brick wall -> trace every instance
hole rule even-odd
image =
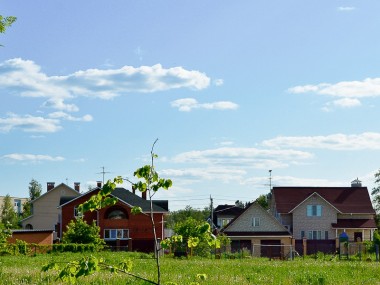
[[[30,231],[28,232],[14,232],[10,238],[9,237],[8,242],[13,243],[15,243],[17,239],[18,240],[22,240],[28,243],[33,243],[43,245],[52,245],[53,243],[53,231],[48,231],[36,232]]]

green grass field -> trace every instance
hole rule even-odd
[[[162,284],[173,282],[180,284],[192,284],[192,282],[199,282],[199,284],[224,284],[228,285],[235,284],[354,284],[380,284],[380,263],[364,261],[329,260],[306,258],[293,261],[270,261],[264,258],[226,259],[202,259],[198,258],[184,259],[166,258],[161,259],[162,277]],[[42,266],[52,261],[61,262],[80,259],[84,254],[64,253],[60,254],[53,254],[39,255],[32,257],[20,255],[16,256],[0,256],[0,284],[64,284],[56,279],[57,275],[56,271],[41,272]],[[110,252],[95,253],[95,256],[101,256],[110,264],[115,264],[124,259],[133,258],[132,272],[150,279],[155,279],[155,259],[141,258],[136,254],[132,254],[121,252],[114,253]],[[124,274],[112,274],[108,272],[99,272],[94,275],[78,278],[78,284],[147,284],[146,282],[137,280]],[[199,280],[196,274],[206,274],[206,280]]]

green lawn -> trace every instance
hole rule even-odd
[[[380,263],[364,261],[315,260],[311,258],[292,261],[270,261],[266,259],[251,258],[239,259],[224,259],[218,260],[194,258],[188,259],[179,259],[165,258],[161,260],[162,274],[162,285],[172,281],[180,285],[195,282],[202,284],[266,284],[380,284]],[[22,256],[0,256],[0,284],[63,284],[56,280],[57,272],[53,271],[41,272],[42,266],[52,261],[59,262],[64,262],[69,260],[80,259],[84,254],[64,253],[56,254],[39,255],[34,257]],[[145,258],[136,258],[136,254],[103,252],[94,254],[103,257],[109,264],[116,264],[123,259],[133,258],[133,273],[152,279],[155,279],[155,260]],[[113,274],[106,272],[102,272],[86,277],[82,277],[78,280],[78,284],[148,284],[122,274]],[[197,274],[206,274],[206,280],[197,279]]]

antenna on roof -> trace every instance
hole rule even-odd
[[[271,176],[272,170],[269,170],[269,189],[271,193],[272,187],[272,174]]]
[[[104,166],[100,167],[102,168],[102,172],[96,173],[98,174],[102,174],[102,183],[104,186],[104,177],[106,173],[111,173],[110,172],[106,172],[105,169],[105,167]]]

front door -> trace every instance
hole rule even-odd
[[[362,242],[363,240],[362,232],[354,232],[354,241],[357,242]]]

